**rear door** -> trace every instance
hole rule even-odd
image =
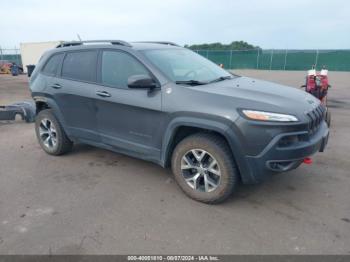
[[[163,114],[161,110],[161,90],[157,89],[150,93],[148,89],[130,89],[127,85],[128,78],[133,75],[151,75],[148,69],[138,60],[130,54],[120,50],[101,50],[99,56],[99,80],[101,84],[95,91],[108,94],[106,97],[96,96],[97,115],[98,127],[103,143],[117,148],[121,151],[128,153],[136,154],[140,157],[148,159],[159,158],[160,147],[161,143],[160,136],[161,125],[163,120]]]
[[[100,141],[100,136],[98,135],[96,117],[96,108],[94,103],[96,82],[97,54],[98,54],[97,50],[81,50],[79,51],[71,51],[66,53],[62,63],[62,67],[60,75],[58,77],[54,78],[50,86],[52,88],[54,98],[63,116],[66,129],[70,136],[83,140],[96,141],[96,142]]]

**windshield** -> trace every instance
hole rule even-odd
[[[212,62],[201,56],[187,49],[159,49],[157,50],[144,50],[143,52],[146,57],[161,71],[165,74],[168,78],[177,83],[202,84],[217,80],[218,79],[226,79],[231,77],[232,75]]]

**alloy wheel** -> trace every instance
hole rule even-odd
[[[57,132],[53,122],[46,118],[40,121],[39,132],[40,138],[42,141],[45,147],[51,149],[55,147],[57,143]]]
[[[206,151],[202,149],[192,149],[183,156],[181,160],[181,169],[182,175],[186,182],[192,189],[203,192],[209,192],[214,191],[218,187],[220,182],[221,174],[220,168],[217,161],[211,154]]]

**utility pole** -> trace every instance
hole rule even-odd
[[[317,68],[318,58],[319,54],[319,50],[316,50],[316,54],[315,63],[315,70]]]
[[[270,64],[270,71],[272,68],[273,54],[273,48],[271,51]]]
[[[286,70],[287,56],[288,51],[286,48],[285,53],[284,66],[284,72]]]

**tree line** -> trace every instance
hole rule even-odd
[[[209,43],[199,44],[187,45],[186,43],[185,47],[190,49],[193,50],[245,50],[258,49],[262,49],[258,46],[255,46],[244,41],[234,41],[228,44],[223,44],[219,42],[213,43]]]

